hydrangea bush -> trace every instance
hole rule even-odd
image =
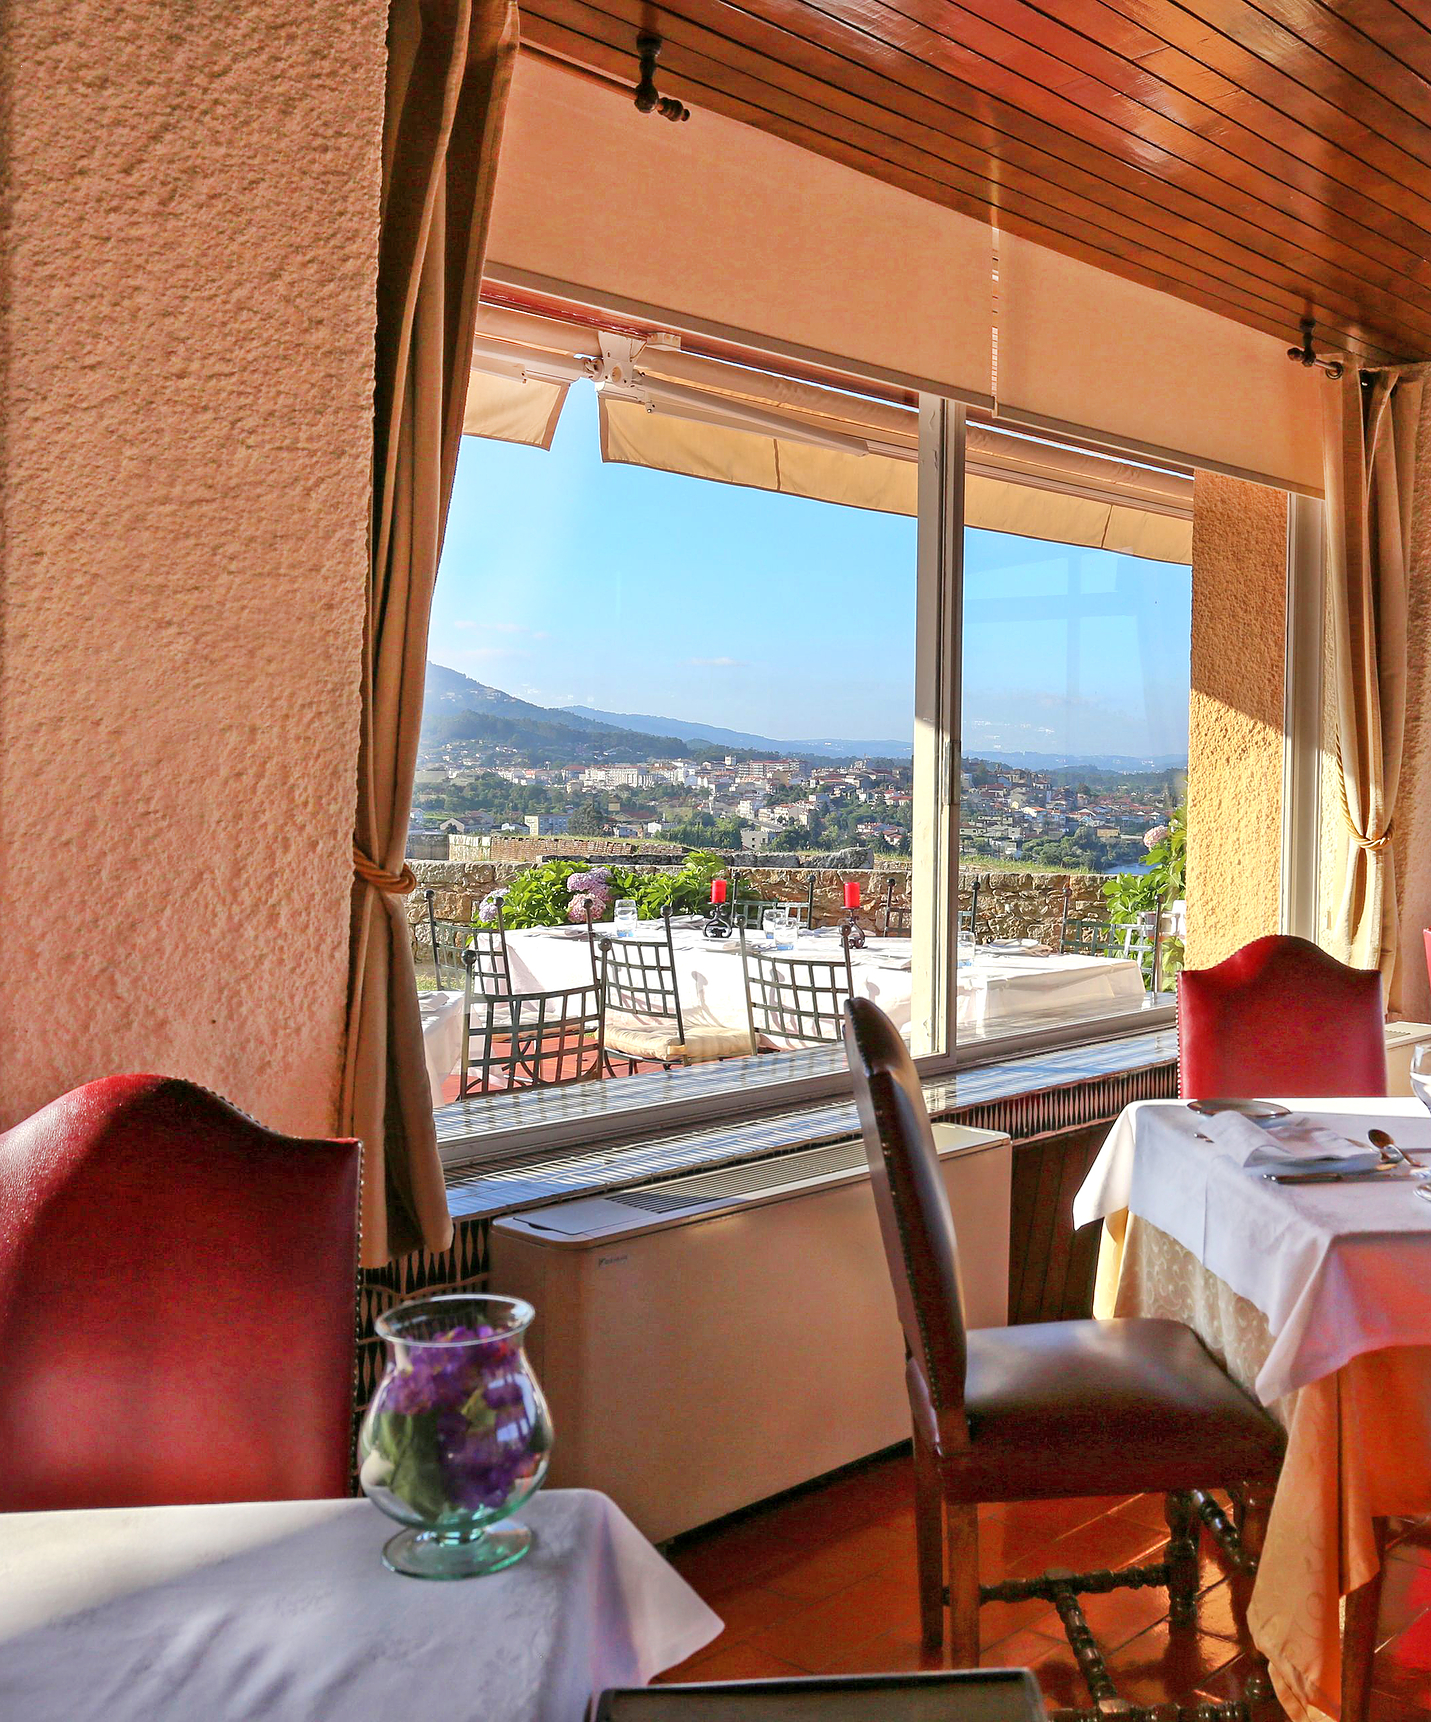
[[[625,867],[591,866],[581,861],[554,861],[526,869],[509,886],[490,892],[477,909],[473,925],[495,927],[495,903],[501,899],[504,925],[510,929],[583,923],[589,904],[594,922],[607,919],[613,902],[622,897],[636,901],[640,920],[658,919],[667,906],[676,915],[699,913],[709,908],[711,881],[727,873],[727,863],[715,852],[693,851],[686,856],[679,871],[636,871]],[[759,896],[743,876],[737,883],[736,897],[746,902]]]

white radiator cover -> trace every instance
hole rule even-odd
[[[638,1190],[530,1210],[492,1224],[490,1290],[528,1300],[537,1311],[528,1349],[551,1404],[556,1432],[550,1485],[595,1487],[611,1496],[651,1540],[663,1540],[903,1440],[909,1435],[902,1343],[862,1150],[856,1142]],[[959,1239],[968,1325],[1001,1326],[1007,1318],[1011,1144],[1006,1135],[951,1125],[934,1126]],[[631,1201],[694,1202],[667,1212],[634,1206]]]

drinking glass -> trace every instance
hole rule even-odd
[[[1411,1064],[1410,1081],[1413,1091],[1424,1106],[1431,1111],[1431,1043],[1419,1045],[1414,1049]]]
[[[638,919],[638,905],[634,899],[618,899],[614,905],[613,918],[617,937],[628,938],[634,934]]]
[[[771,905],[762,910],[761,921],[762,931],[772,947],[779,948],[781,935],[785,914],[783,907],[779,905]]]

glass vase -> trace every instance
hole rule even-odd
[[[388,1311],[374,1324],[388,1351],[387,1366],[366,1412],[359,1436],[359,1477],[364,1492],[384,1513],[407,1527],[384,1546],[383,1560],[390,1569],[415,1577],[457,1579],[500,1570],[523,1557],[531,1543],[531,1532],[522,1524],[498,1524],[519,1508],[539,1487],[547,1468],[552,1432],[545,1400],[524,1353],[524,1336],[535,1311],[519,1300],[483,1295],[447,1294],[405,1303]]]

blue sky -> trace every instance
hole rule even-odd
[[[572,388],[550,452],[464,437],[433,610],[429,656],[480,681],[544,705],[578,704],[717,724],[779,738],[907,739],[912,731],[916,529],[912,520],[600,462],[593,390]],[[1186,746],[1190,577],[1186,569],[972,531],[966,554],[965,746],[1052,752],[1182,753]]]

